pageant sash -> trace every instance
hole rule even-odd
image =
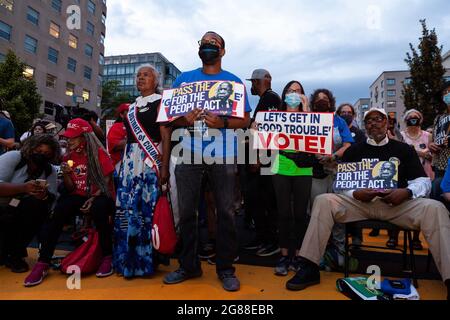
[[[161,166],[160,156],[161,154],[158,148],[159,144],[158,145],[154,143],[138,120],[137,115],[138,109],[135,103],[130,106],[127,118],[133,134],[141,148],[145,152],[146,156],[145,163],[150,167],[154,168],[158,174]]]

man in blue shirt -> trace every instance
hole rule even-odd
[[[4,153],[8,149],[13,147],[15,143],[15,130],[13,125],[9,118],[2,112],[4,111],[0,111],[0,155]]]
[[[201,277],[202,273],[200,261],[197,252],[197,222],[196,209],[199,203],[202,178],[203,174],[207,174],[213,189],[217,210],[217,224],[216,270],[224,289],[228,291],[236,291],[240,289],[240,283],[235,275],[234,260],[237,255],[237,234],[234,219],[233,203],[235,184],[235,166],[237,154],[237,147],[236,138],[233,129],[249,128],[251,108],[245,93],[245,117],[241,118],[218,116],[210,112],[196,109],[185,116],[175,120],[172,127],[185,128],[194,133],[193,138],[184,136],[181,145],[184,159],[195,159],[193,164],[187,161],[177,165],[175,171],[176,181],[180,206],[180,232],[182,248],[179,258],[180,268],[165,276],[164,283],[169,284],[176,284],[191,278]],[[242,84],[241,80],[233,74],[222,69],[222,59],[225,54],[225,40],[215,32],[207,32],[199,42],[199,55],[203,64],[202,68],[183,73],[174,82],[173,87],[177,88],[189,83],[203,81],[228,81]],[[215,135],[213,139],[204,139],[207,135],[200,135],[195,133],[194,126],[204,133],[211,129],[220,129],[221,136]],[[209,156],[203,156],[213,149]]]

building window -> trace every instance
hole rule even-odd
[[[118,66],[117,69],[117,75],[124,75],[125,73],[125,66]]]
[[[65,94],[68,96],[73,96],[74,94],[75,89],[75,85],[69,82],[67,82],[66,85],[66,90]]]
[[[56,82],[57,78],[54,76],[50,74],[47,74],[46,79],[46,87],[48,88],[52,88],[53,90],[56,86]]]
[[[116,75],[117,71],[117,67],[113,65],[109,66],[107,68],[107,74],[110,75]]]
[[[384,88],[384,80],[382,80],[381,83],[381,88]]]
[[[131,86],[135,84],[135,78],[133,77],[128,77],[126,78],[125,79],[125,85],[130,86],[131,84]]]
[[[133,74],[133,76],[135,72],[135,68],[134,65],[127,65],[126,68],[126,74]]]
[[[67,66],[68,70],[73,71],[71,72],[76,72],[76,68],[77,62],[76,60],[69,57],[68,60]]]
[[[92,14],[95,14],[96,5],[95,4],[92,0],[88,0],[87,7],[88,11]]]
[[[52,22],[50,23],[50,27],[49,31],[50,35],[51,35],[56,38],[59,38],[60,34],[60,26]]]
[[[384,96],[384,91],[382,91],[381,93],[381,97],[383,100]]]
[[[100,65],[104,65],[104,58],[103,54],[100,53],[99,58],[99,63]]]
[[[25,43],[24,45],[25,51],[31,53],[36,54],[37,50],[38,41],[35,39],[27,35],[25,37]]]
[[[113,64],[120,64],[120,59],[116,58],[113,60]]]
[[[69,34],[69,40],[68,42],[69,46],[75,49],[77,49],[78,38],[75,36],[71,34]]]
[[[387,96],[390,97],[395,97],[396,95],[396,90],[388,90],[387,92]]]
[[[387,107],[390,108],[395,108],[396,106],[396,101],[388,101],[387,103]]]
[[[88,44],[86,44],[85,47],[85,54],[90,57],[92,57],[93,53],[93,47]]]
[[[396,85],[396,79],[388,79],[387,78],[386,83],[388,86],[392,86]]]
[[[6,57],[4,54],[0,53],[0,63],[3,63],[5,61]]]
[[[404,80],[404,84],[406,85],[410,85],[412,83],[412,79],[411,78],[407,78]]]
[[[14,0],[0,0],[0,6],[5,7],[7,10],[12,11],[13,11]]]
[[[98,76],[98,84],[97,82],[98,86],[101,86],[103,82],[103,77],[100,73]]]
[[[27,14],[27,20],[36,25],[40,24],[39,23],[39,12],[30,7],[28,7]]]
[[[138,57],[131,57],[130,59],[130,63],[137,63],[138,61]]]
[[[90,99],[90,91],[85,89],[83,89],[83,91],[82,95],[84,99],[85,102],[88,102]]]
[[[51,47],[49,47],[48,52],[48,60],[56,64],[58,61],[58,56],[59,52],[55,49]]]
[[[100,39],[100,43],[103,44],[104,44],[105,40],[105,35],[102,33],[101,32]]]
[[[9,25],[1,21],[0,22],[0,38],[2,38],[8,41],[10,41],[11,37],[11,33],[12,27]]]
[[[87,33],[92,36],[94,36],[95,28],[95,26],[91,23],[88,21],[87,24]]]
[[[84,78],[89,79],[87,80],[91,80],[92,74],[92,69],[86,66],[84,68]]]
[[[102,20],[102,23],[105,24],[106,22],[106,15],[103,11],[102,15],[102,19],[101,17]]]
[[[61,12],[62,4],[62,0],[52,0],[52,3],[51,4],[52,8],[58,12]]]
[[[23,73],[24,77],[29,80],[33,79],[34,75],[34,73],[35,69],[33,67],[29,66],[25,66]]]

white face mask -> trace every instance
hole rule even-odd
[[[61,154],[64,155],[66,154],[67,150],[66,148],[61,148]]]

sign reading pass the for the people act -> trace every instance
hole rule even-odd
[[[164,91],[159,112],[157,122],[163,122],[172,121],[179,117],[184,116],[188,114],[195,109],[201,109],[218,115],[225,116],[244,118],[245,112],[245,88],[243,84],[232,81],[203,81],[183,84],[181,87]]]
[[[254,146],[256,149],[271,150],[292,150],[316,154],[331,155],[333,151],[334,113],[311,113],[289,112],[259,112],[256,117],[257,129],[254,141]]]

